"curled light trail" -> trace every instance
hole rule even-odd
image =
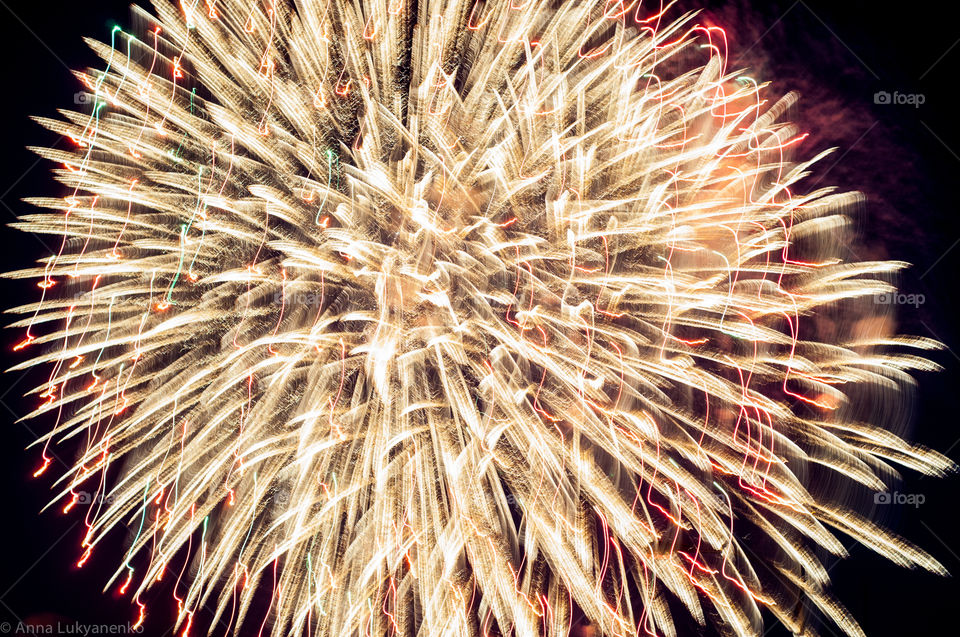
[[[108,43],[89,41],[105,67],[77,74],[91,97],[85,110],[38,121],[73,141],[71,150],[43,149],[68,195],[31,200],[49,211],[21,216],[22,230],[62,237],[58,250],[36,267],[10,275],[38,280],[40,302],[21,306],[23,369],[41,365],[50,371],[32,416],[52,420],[36,475],[50,471],[55,441],[78,441],[82,453],[59,480],[58,505],[87,525],[77,564],[86,564],[111,529],[129,528],[130,542],[110,585],[133,600],[142,623],[152,584],[171,578],[181,634],[188,635],[203,604],[228,626],[300,635],[566,635],[580,612],[605,635],[673,635],[677,610],[741,636],[760,633],[763,610],[796,632],[813,631],[809,607],[854,635],[858,625],[830,594],[822,554],[844,555],[838,530],[902,565],[944,573],[939,562],[857,513],[856,486],[882,491],[898,465],[935,475],[953,470],[949,459],[898,438],[913,370],[935,366],[908,351],[937,343],[893,336],[873,296],[888,292],[899,263],[847,261],[848,216],[860,207],[860,196],[798,186],[816,160],[796,160],[804,135],[781,118],[796,96],[770,103],[755,79],[728,67],[725,33],[671,7],[651,3],[523,0],[187,0],[155,2],[156,18],[136,8],[137,34],[114,29]],[[266,617],[245,617],[258,589],[270,596]]]

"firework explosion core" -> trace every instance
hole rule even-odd
[[[945,572],[934,559],[857,513],[857,491],[883,490],[898,465],[938,476],[954,469],[949,459],[898,438],[914,370],[935,367],[909,351],[937,346],[929,340],[893,336],[874,296],[890,292],[897,262],[849,262],[849,219],[862,205],[858,194],[801,188],[817,158],[797,160],[804,136],[781,118],[797,99],[792,93],[771,104],[754,78],[728,66],[725,33],[673,8],[635,3],[526,0],[249,0],[155,1],[156,17],[136,8],[137,34],[115,29],[108,44],[89,41],[106,66],[77,75],[89,92],[87,109],[39,122],[73,141],[72,150],[41,149],[69,194],[31,200],[49,212],[23,215],[18,227],[63,239],[41,266],[9,275],[38,280],[40,301],[20,308],[25,367],[49,368],[34,416],[52,420],[37,475],[51,467],[50,443],[71,440],[81,452],[58,484],[57,506],[85,520],[81,566],[113,528],[129,528],[129,542],[111,584],[133,599],[143,622],[151,584],[170,577],[184,635],[203,604],[231,627],[241,626],[257,590],[268,590],[271,632],[326,635],[566,635],[579,613],[606,635],[674,635],[677,611],[741,636],[760,633],[762,608],[798,634],[815,630],[803,601],[853,635],[861,629],[829,592],[822,554],[844,555],[840,531],[902,565]]]

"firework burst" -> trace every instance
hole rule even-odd
[[[854,635],[860,628],[829,592],[822,554],[844,555],[839,531],[905,566],[944,572],[934,559],[856,513],[856,488],[882,490],[897,465],[937,475],[953,469],[946,457],[908,444],[894,434],[912,370],[935,367],[908,349],[935,347],[930,341],[892,336],[872,297],[888,292],[899,262],[849,262],[847,219],[860,205],[859,195],[798,187],[814,162],[795,159],[804,135],[780,119],[796,97],[770,103],[754,78],[727,67],[725,34],[687,14],[635,3],[483,0],[210,0],[156,1],[154,18],[138,9],[136,35],[115,29],[108,44],[89,41],[106,66],[78,74],[90,97],[88,109],[38,121],[73,141],[72,150],[40,149],[69,191],[66,197],[33,200],[48,211],[21,217],[22,230],[62,237],[59,250],[36,267],[12,275],[37,279],[42,299],[18,309],[26,336],[16,349],[35,353],[18,368],[48,367],[35,416],[53,420],[37,475],[49,469],[52,443],[79,439],[80,455],[59,481],[58,507],[85,518],[82,565],[112,528],[132,530],[113,583],[145,613],[148,588],[163,577],[178,578],[174,593],[184,635],[202,604],[233,628],[242,624],[257,590],[268,591],[272,634],[364,635],[567,634],[577,615],[606,635],[673,635],[678,610],[742,636],[760,632],[762,609],[796,632],[811,632],[808,605]]]

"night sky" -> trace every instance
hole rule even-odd
[[[899,3],[894,11],[874,2],[823,0],[708,1],[701,21],[725,28],[729,38],[732,68],[751,67],[754,77],[770,81],[773,96],[798,89],[802,100],[790,117],[810,134],[802,149],[805,157],[835,145],[840,149],[821,163],[814,179],[865,193],[869,201],[858,224],[860,257],[909,261],[914,266],[899,278],[902,293],[923,295],[923,304],[899,308],[898,332],[936,338],[948,346],[931,356],[945,371],[919,375],[919,400],[910,438],[960,461],[960,419],[956,416],[957,381],[960,376],[960,329],[954,319],[960,309],[960,218],[956,193],[960,172],[960,129],[957,125],[957,69],[960,65],[960,5],[945,2]],[[76,568],[83,525],[78,516],[64,516],[56,509],[39,513],[51,494],[53,470],[39,480],[30,476],[38,465],[39,450],[24,450],[50,423],[40,421],[16,422],[37,399],[22,397],[35,378],[11,372],[0,377],[3,482],[0,496],[0,622],[124,624],[137,616],[128,599],[101,590],[118,559],[102,547],[84,569]],[[5,54],[1,68],[3,120],[0,216],[5,224],[31,210],[22,197],[63,195],[44,162],[25,148],[63,142],[28,119],[30,115],[54,116],[56,107],[71,108],[80,84],[69,71],[99,64],[81,36],[108,39],[112,25],[130,26],[128,4],[120,1],[72,2],[1,0],[0,18]],[[957,579],[904,570],[853,544],[850,557],[830,570],[836,594],[871,636],[957,634],[957,629],[939,628],[955,621],[960,591]],[[922,506],[884,506],[877,518],[932,554],[952,572],[960,577],[960,535],[956,505],[960,477],[940,481],[906,472],[897,492],[924,495]],[[40,239],[3,227],[2,270],[22,268],[51,252],[52,238]],[[144,634],[164,636],[174,615],[168,591],[158,590]],[[6,308],[36,299],[34,285],[2,280],[2,306]],[[0,334],[3,370],[23,359],[11,350],[23,333],[7,329]],[[884,103],[882,94],[923,97],[921,105]],[[770,636],[788,633],[768,622]],[[260,621],[255,621],[243,632],[255,634]],[[123,537],[116,537],[112,545],[119,554]],[[203,617],[193,634],[202,634]]]

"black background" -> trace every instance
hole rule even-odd
[[[908,261],[915,265],[899,280],[903,293],[924,295],[923,305],[900,307],[899,331],[940,339],[949,348],[932,356],[946,371],[922,375],[912,439],[960,459],[960,428],[956,414],[957,383],[960,347],[955,288],[960,271],[960,228],[956,191],[960,169],[960,137],[956,91],[960,52],[960,7],[948,2],[907,3],[759,0],[748,2],[709,2],[701,20],[726,28],[734,65],[752,67],[755,76],[771,81],[774,95],[796,88],[803,94],[797,119],[809,136],[806,153],[837,145],[841,149],[820,165],[822,181],[864,191],[871,202],[858,227],[866,255]],[[76,569],[82,525],[76,517],[38,511],[48,500],[55,466],[41,479],[30,478],[40,457],[37,449],[23,450],[48,423],[16,421],[37,398],[21,398],[31,379],[10,372],[0,378],[0,419],[2,423],[0,507],[0,621],[79,622],[86,624],[122,624],[136,617],[128,599],[101,590],[116,561],[102,549],[84,569]],[[29,115],[53,115],[57,107],[71,108],[80,84],[69,71],[98,63],[80,36],[108,39],[112,25],[130,26],[130,14],[125,1],[101,0],[91,2],[0,1],[3,56],[0,65],[0,220],[6,223],[30,209],[22,197],[62,194],[49,173],[50,166],[24,147],[61,142],[28,119]],[[833,566],[834,590],[870,635],[948,635],[960,633],[955,626],[960,589],[956,579],[903,570],[854,545],[851,558]],[[879,512],[886,523],[933,554],[952,572],[960,575],[960,539],[954,505],[959,479],[938,480],[906,474],[898,492],[925,496],[918,508],[890,506]],[[3,270],[22,268],[51,251],[38,239],[4,227],[0,253]],[[0,282],[0,306],[9,307],[37,299],[35,286],[6,280]],[[145,633],[165,635],[173,614],[167,593],[153,601]],[[924,95],[922,106],[873,103],[876,91]],[[0,334],[4,370],[21,359],[11,350],[23,333],[8,329]],[[202,617],[192,634],[204,634]],[[787,634],[772,625],[768,635]],[[259,621],[245,631],[255,634]]]

